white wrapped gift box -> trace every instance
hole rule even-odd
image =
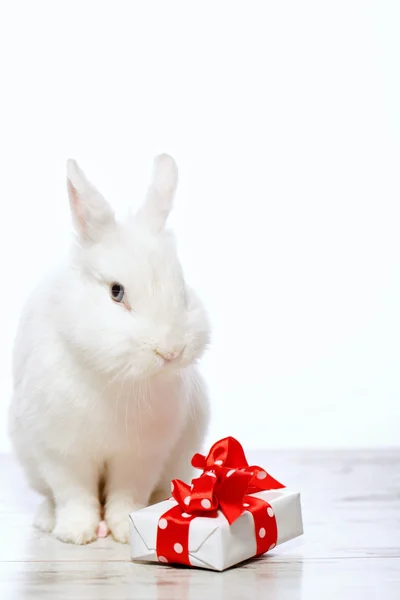
[[[250,558],[256,555],[256,540],[253,516],[250,512],[246,511],[230,526],[224,515],[219,511],[217,518],[197,517],[191,521],[189,532],[189,558],[191,566],[221,571]],[[161,516],[177,504],[176,500],[168,500],[130,514],[130,528],[131,558],[135,561],[158,562],[156,551],[156,546],[158,523]],[[266,501],[271,505],[276,518],[278,535],[277,546],[296,537],[303,533],[300,494],[284,488],[277,490],[269,490],[256,493],[252,495]]]

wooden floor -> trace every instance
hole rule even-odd
[[[400,599],[400,451],[327,452],[260,452],[249,456],[252,462],[263,466],[287,485],[302,492],[305,535],[274,550],[268,556],[222,573],[157,565],[137,565],[130,562],[128,547],[115,543],[109,537],[82,548],[67,545],[31,529],[32,514],[38,500],[28,489],[16,465],[10,457],[0,455],[0,599],[5,600],[30,599],[85,600],[89,599],[142,600],[269,599],[298,600],[302,599],[339,600]]]

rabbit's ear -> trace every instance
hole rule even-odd
[[[139,213],[141,218],[152,231],[157,232],[163,228],[173,205],[173,201],[178,182],[178,169],[175,160],[170,156],[166,154],[161,154],[155,158],[153,168],[152,178],[147,193],[144,205]]]
[[[115,219],[114,214],[109,204],[91,183],[87,179],[75,160],[67,160],[67,184],[71,210],[76,231],[81,241],[86,244],[96,243],[106,231],[111,229],[115,224]]]

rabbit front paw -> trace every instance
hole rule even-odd
[[[74,505],[60,510],[57,516],[56,524],[53,533],[54,536],[64,542],[80,545],[89,543],[93,541],[97,538],[97,529],[99,522],[99,515],[97,511],[92,510],[85,506]]]
[[[119,509],[109,510],[106,513],[106,520],[109,528],[115,541],[125,544],[129,542],[129,514],[144,507],[144,505],[132,505],[122,508],[121,506]]]
[[[125,517],[118,522],[116,520],[111,527],[110,525],[111,532],[114,539],[118,542],[122,543],[127,544],[129,540],[129,525],[127,516],[123,516]]]

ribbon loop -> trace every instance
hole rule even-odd
[[[207,457],[197,454],[192,458],[192,465],[197,468],[206,469],[206,468],[211,469],[217,466],[223,466],[227,468],[238,468],[247,467],[248,465],[242,446],[234,437],[227,437],[215,443],[211,448]]]
[[[183,510],[189,514],[209,513],[220,509],[231,525],[242,513],[244,500],[247,495],[263,490],[284,488],[284,486],[268,474],[265,470],[258,466],[250,467],[246,459],[244,451],[240,443],[234,437],[227,437],[215,443],[211,448],[207,456],[195,454],[192,459],[192,466],[203,470],[201,476],[192,480],[192,487],[178,480],[173,480],[173,496]]]

